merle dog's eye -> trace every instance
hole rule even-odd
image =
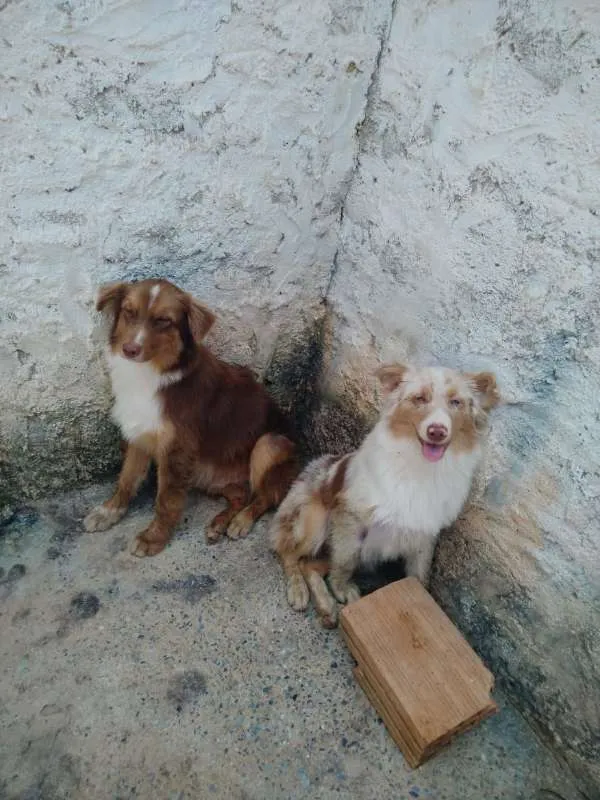
[[[169,328],[172,324],[172,319],[160,317],[153,320],[153,326],[161,330],[165,330]]]
[[[462,406],[462,400],[459,398],[454,397],[449,400],[449,404],[451,407],[458,408]]]

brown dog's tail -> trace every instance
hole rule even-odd
[[[266,508],[274,508],[278,506],[286,495],[300,470],[296,455],[296,448],[293,442],[281,434],[267,433],[259,438],[252,451],[250,461],[250,486],[253,495],[260,497]]]

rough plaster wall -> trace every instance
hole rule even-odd
[[[162,274],[193,290],[221,314],[212,344],[227,356],[255,365],[276,385],[301,386],[310,363],[325,364],[323,413],[315,418],[315,442],[345,448],[355,441],[374,410],[370,371],[380,359],[412,357],[496,369],[509,404],[496,417],[489,460],[475,505],[441,545],[436,588],[526,711],[539,720],[592,788],[598,779],[599,680],[597,528],[599,484],[596,386],[599,372],[597,255],[599,234],[598,13],[594,3],[398,2],[387,49],[380,51],[393,3],[220,2],[216,0],[170,4],[123,2],[67,2],[56,5],[0,0],[0,133],[2,137],[0,261],[0,404],[0,497],[16,490],[39,492],[89,477],[112,462],[114,430],[106,422],[108,391],[100,358],[101,328],[89,312],[94,287],[104,280]],[[315,326],[330,279],[329,315]]]
[[[321,429],[332,431],[329,414],[344,406],[372,415],[372,369],[381,359],[435,361],[467,368],[489,367],[496,371],[508,404],[495,415],[489,456],[473,506],[439,549],[436,591],[522,705],[565,754],[596,798],[600,789],[600,568],[598,530],[600,486],[598,393],[600,382],[600,281],[599,277],[600,151],[600,12],[597,3],[535,0],[460,2],[408,0],[398,4],[362,132],[358,169],[344,208],[340,247],[330,295],[331,353],[325,376]]]
[[[194,292],[220,313],[212,344],[227,357],[264,369],[274,349],[284,360],[287,342],[309,329],[318,315],[337,243],[339,213],[356,157],[356,126],[364,115],[366,96],[390,8],[373,0],[355,6],[339,0],[309,4],[276,0],[180,0],[174,3],[103,0],[68,0],[58,3],[0,2],[0,212],[3,222],[0,232],[0,330],[1,408],[0,476],[5,496],[19,490],[38,493],[88,478],[114,463],[114,432],[106,418],[109,396],[100,355],[103,332],[90,310],[95,287],[106,280],[163,275]]]

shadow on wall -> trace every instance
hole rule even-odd
[[[296,427],[296,436],[305,460],[327,452],[337,454],[345,453],[357,447],[368,430],[369,421],[364,412],[352,403],[325,395],[322,391],[322,381],[326,370],[331,334],[332,316],[327,301],[323,299],[320,313],[315,321],[305,326],[303,332],[291,337],[284,333],[278,338],[271,359],[264,376],[264,383]]]

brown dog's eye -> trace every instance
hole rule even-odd
[[[415,405],[423,405],[427,403],[428,401],[427,397],[423,394],[419,394],[421,395],[413,396],[412,400]]]
[[[122,312],[123,316],[126,321],[132,321],[136,318],[137,314],[136,311],[128,307],[124,307]]]
[[[165,330],[172,326],[172,320],[168,318],[162,318],[160,317],[153,320],[153,327],[154,327],[160,330]]]

